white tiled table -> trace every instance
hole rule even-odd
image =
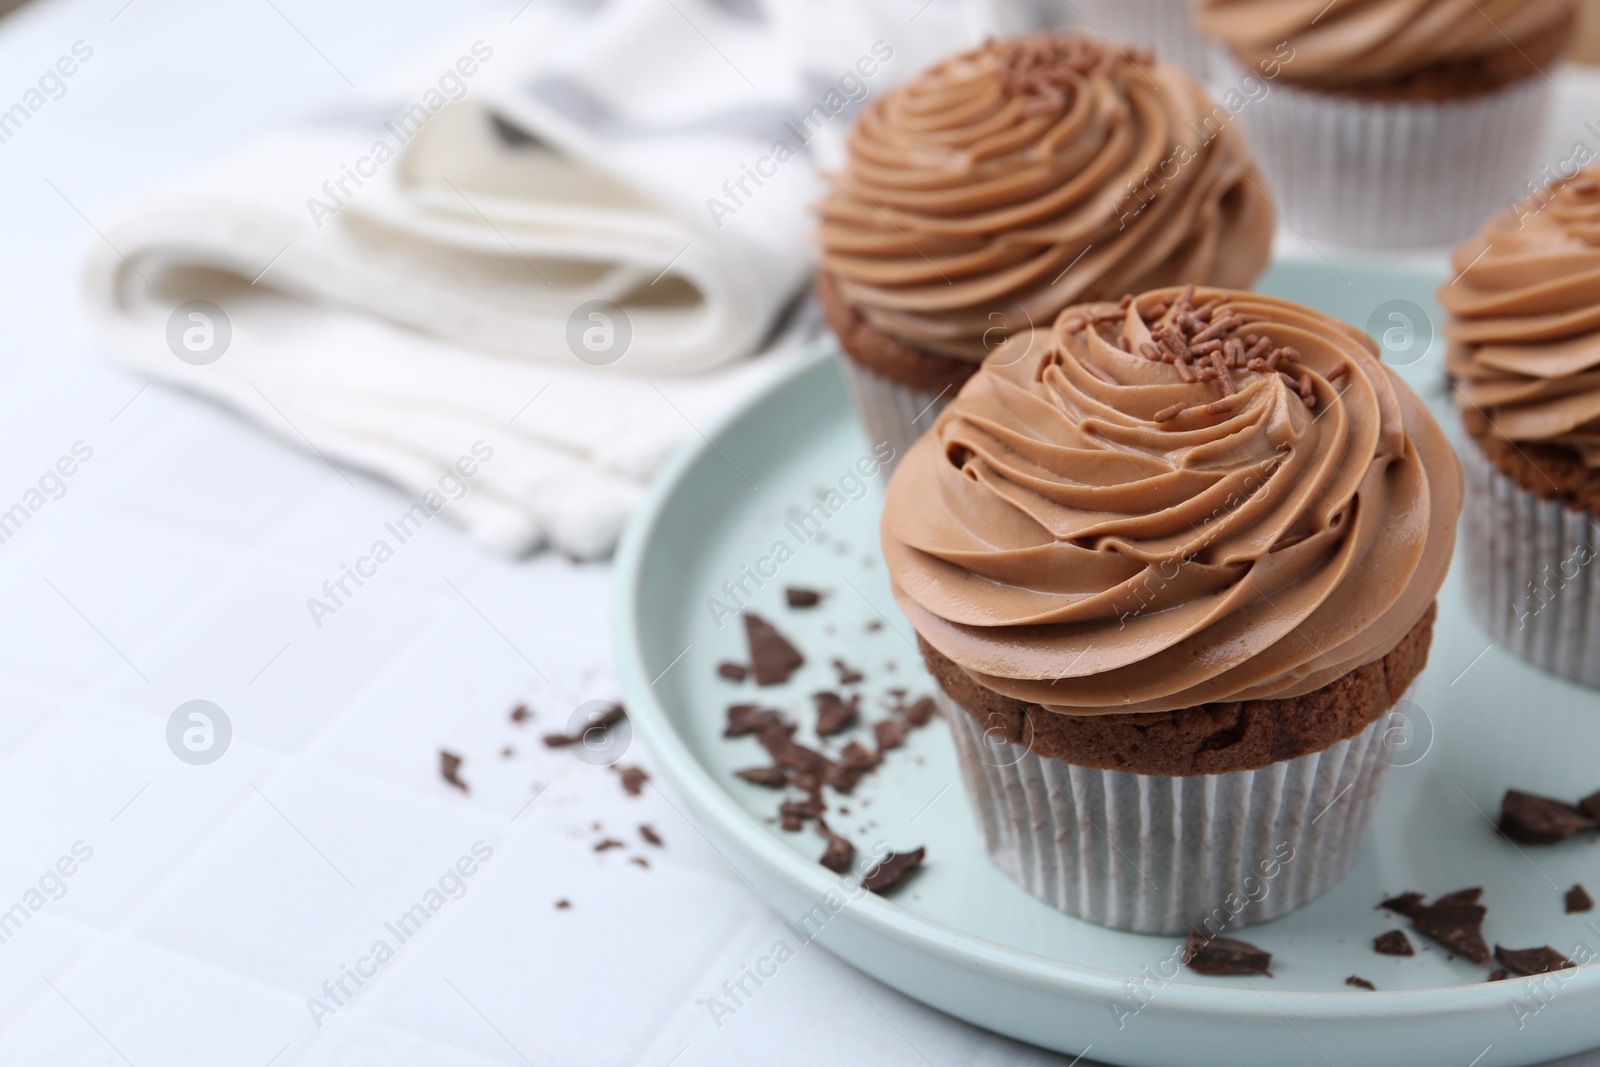
[[[3,202],[0,510],[81,439],[94,455],[0,552],[0,910],[12,905],[79,841],[94,853],[0,948],[0,1065],[411,1065],[867,1062],[878,1064],[1059,1062],[924,1009],[812,948],[719,1029],[702,1000],[769,947],[781,928],[660,793],[625,797],[614,774],[536,743],[583,700],[616,695],[608,663],[609,568],[544,556],[515,565],[484,555],[443,523],[428,527],[319,630],[303,605],[404,503],[391,490],[284,448],[227,414],[113,370],[84,326],[77,300],[77,265],[109,210],[268,126],[341,100],[357,85],[491,4],[328,4],[297,0],[47,0],[0,23],[0,108],[80,39],[95,56],[0,152]],[[363,987],[317,1026],[306,1002],[356,960],[477,841],[494,855]],[[200,697],[226,709],[236,737],[221,762],[189,767],[167,749],[164,724],[177,704]],[[470,796],[440,781],[439,748],[463,754]],[[519,728],[506,715],[522,699],[538,717]],[[625,850],[591,851],[600,832],[627,841]],[[639,841],[642,821],[666,838],[661,851]]]

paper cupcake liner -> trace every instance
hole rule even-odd
[[[1246,103],[1237,115],[1274,198],[1295,229],[1311,240],[1374,247],[1414,247],[1452,244],[1474,231],[1486,217],[1523,197],[1554,98],[1545,78],[1533,77],[1508,88],[1469,99],[1444,102],[1390,102],[1354,99],[1300,90],[1278,79],[1264,97]]]
[[[1600,523],[1587,510],[1569,508],[1563,500],[1544,501],[1498,470],[1476,445],[1469,441],[1461,450],[1466,482],[1463,534],[1467,596],[1470,609],[1494,640],[1534,665],[1566,679],[1592,686],[1600,686],[1600,578],[1593,565],[1600,553]]]
[[[915,440],[934,423],[937,416],[959,391],[955,387],[939,392],[917,390],[875,372],[841,353],[838,361],[849,392],[871,443],[886,441],[894,448],[893,459],[884,465],[892,471]]]
[[[1384,734],[1406,699],[1355,736],[1318,752],[1250,771],[1187,777],[1152,776],[1079,767],[1035,754],[983,725],[936,687],[936,697],[951,724],[965,784],[986,849],[994,862],[1027,892],[1066,913],[1113,929],[1167,935],[1195,931],[1209,936],[1277,918],[1314,900],[1346,874],[1367,838],[1387,768]]]
[[[1150,49],[1158,57],[1181,67],[1203,84],[1223,70],[1224,64],[1220,47],[1200,34],[1195,25],[1189,0],[1075,0],[1074,4],[1084,28],[1115,43]]]

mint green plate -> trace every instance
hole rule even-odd
[[[1523,850],[1498,837],[1490,821],[1507,786],[1574,798],[1600,786],[1600,696],[1539,673],[1491,644],[1467,613],[1455,578],[1444,587],[1430,666],[1419,685],[1414,736],[1400,739],[1373,838],[1354,870],[1326,896],[1290,916],[1240,933],[1274,954],[1272,978],[1211,978],[1166,966],[1177,939],[1119,933],[1074,920],[1029,897],[986,859],[964,800],[948,732],[939,720],[914,735],[848,798],[830,797],[830,824],[861,846],[928,847],[927,865],[889,898],[857,894],[815,861],[823,842],[811,829],[784,834],[771,822],[778,795],[734,778],[734,769],[768,762],[754,740],[721,738],[726,705],[755,699],[811,723],[809,693],[838,687],[833,656],[865,671],[863,720],[883,717],[888,688],[929,691],[909,625],[894,606],[877,546],[879,479],[859,486],[848,476],[869,453],[828,351],[818,356],[715,426],[667,467],[632,523],[618,554],[617,647],[630,716],[706,835],[770,906],[838,956],[908,995],[981,1026],[1058,1051],[1131,1067],[1316,1064],[1487,1067],[1535,1063],[1600,1045],[1600,963],[1541,978],[1485,983],[1488,969],[1453,958],[1414,932],[1415,957],[1380,957],[1370,947],[1374,935],[1408,925],[1373,906],[1384,896],[1412,888],[1432,895],[1481,884],[1489,910],[1485,938],[1515,948],[1550,944],[1578,960],[1600,957],[1600,913],[1565,915],[1561,895],[1577,881],[1600,895],[1600,850],[1588,839]],[[1401,372],[1446,420],[1440,346],[1414,311],[1439,321],[1432,296],[1437,274],[1342,262],[1278,264],[1260,286],[1389,336]],[[808,656],[788,684],[763,689],[718,678],[715,664],[746,659],[741,620],[725,615],[743,602],[780,627]],[[822,606],[802,612],[783,603],[788,584],[826,591]],[[842,481],[825,520],[795,521]],[[1351,974],[1375,983],[1378,993],[1345,986]]]

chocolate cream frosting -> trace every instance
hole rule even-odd
[[[1513,49],[1544,52],[1540,45],[1552,32],[1560,32],[1574,15],[1573,0],[1340,0],[1331,4],[1324,0],[1198,0],[1197,22],[1202,32],[1220,40],[1242,61],[1249,64],[1273,57],[1282,42],[1291,45],[1293,59],[1283,64],[1285,75],[1296,82],[1345,85],[1396,79],[1439,65],[1466,63]]]
[[[1065,311],[1051,329],[1016,335],[991,357],[905,458],[888,487],[881,537],[895,596],[921,637],[992,691],[1069,714],[1172,711],[1208,703],[1301,696],[1388,654],[1428,612],[1449,565],[1463,486],[1455,455],[1423,405],[1378,358],[1373,343],[1352,327],[1289,301],[1239,291],[1166,289],[1120,304],[1089,304]]]
[[[1066,32],[995,41],[937,64],[864,108],[849,134],[846,162],[820,207],[821,269],[835,275],[845,300],[874,328],[928,353],[979,362],[1013,331],[1046,325],[1069,304],[1195,280],[1239,288],[1250,284],[1266,263],[1273,231],[1272,208],[1231,119],[1180,69],[1081,35]]]
[[[1450,344],[1447,360],[1459,407],[1483,414],[1492,435],[1514,442],[1565,446],[1577,452],[1589,469],[1600,468],[1600,167],[1593,167],[1491,218],[1480,232],[1459,246],[1452,255],[1456,277],[1440,289],[1437,297],[1450,316],[1443,331]]]

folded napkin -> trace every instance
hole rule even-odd
[[[807,207],[855,109],[871,94],[991,29],[982,0],[795,3],[748,0],[571,0],[516,6],[440,55],[292,131],[260,139],[206,171],[132,206],[107,227],[86,268],[87,304],[117,356],[143,372],[223,402],[295,445],[387,478],[496,549],[520,553],[545,543],[580,557],[606,553],[664,456],[718,414],[790,367],[815,329],[813,317],[795,308],[810,268]]]

